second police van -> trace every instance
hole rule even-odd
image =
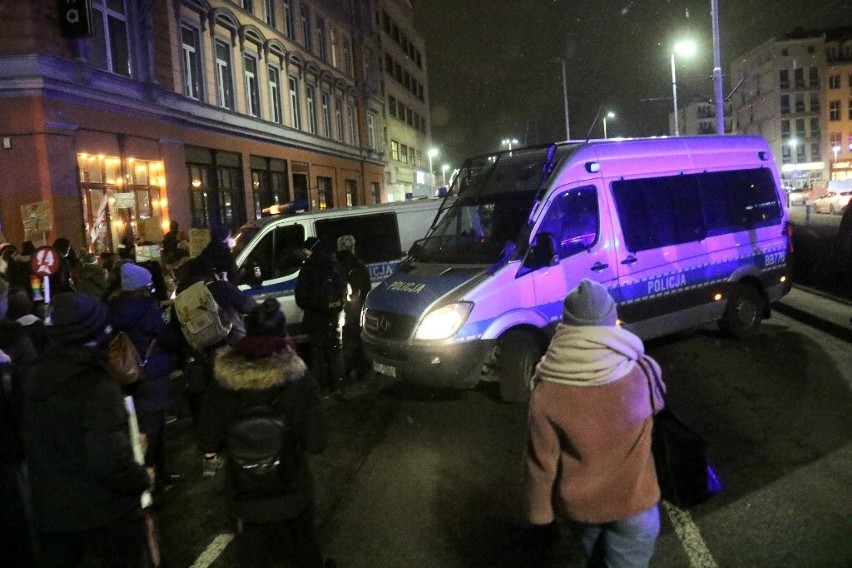
[[[297,341],[304,341],[306,337],[301,330],[302,311],[295,303],[295,286],[303,260],[302,245],[307,237],[316,237],[334,251],[337,238],[343,235],[353,235],[356,241],[355,253],[367,266],[374,285],[393,273],[401,262],[412,244],[426,233],[435,218],[441,202],[437,199],[419,199],[392,203],[279,214],[263,217],[242,226],[236,236],[233,252],[239,272],[238,286],[258,302],[270,297],[277,299],[287,320],[288,333]]]
[[[426,384],[470,388],[482,380],[499,380],[503,400],[520,401],[528,397],[531,375],[561,317],[564,297],[585,277],[605,285],[617,302],[621,325],[646,339],[713,322],[737,338],[751,335],[769,314],[769,305],[791,290],[791,236],[778,173],[768,144],[761,138],[740,135],[570,142],[508,151],[469,159],[455,178],[439,222],[413,248],[401,268],[368,295],[362,315],[364,346],[377,372]]]

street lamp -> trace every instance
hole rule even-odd
[[[442,176],[442,186],[446,188],[446,173],[450,166],[448,164],[444,164],[441,166]]]
[[[433,158],[439,154],[438,149],[434,148],[429,148],[427,152],[428,157],[429,161],[429,171],[432,184],[433,188],[435,184],[434,182],[435,180],[433,170]]]
[[[678,114],[677,91],[675,54],[687,57],[691,57],[696,52],[696,43],[690,40],[683,40],[676,43],[671,54],[671,62],[672,84],[673,98],[674,116],[675,136],[679,136],[679,123]]]
[[[509,138],[501,140],[501,145],[508,146],[508,150],[511,151],[513,145],[517,145],[519,143],[517,139],[513,138]]]
[[[790,145],[793,163],[793,170],[791,175],[792,179],[792,187],[795,188],[796,186],[797,155],[797,150],[798,140],[794,137],[789,140],[788,144]]]
[[[607,112],[607,113],[603,118],[603,129],[604,139],[607,139],[607,119],[610,118],[614,118],[615,116],[616,115],[612,112]]]

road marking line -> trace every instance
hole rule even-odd
[[[718,564],[716,563],[701,536],[698,528],[693,521],[689,512],[679,509],[667,501],[663,501],[664,506],[680,541],[689,559],[690,568],[718,568]]]
[[[215,537],[205,550],[196,560],[192,565],[191,568],[206,568],[216,560],[234,537],[233,533],[224,533]]]

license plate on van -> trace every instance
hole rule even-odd
[[[396,371],[395,367],[377,362],[373,362],[373,368],[375,372],[394,378],[396,378]]]

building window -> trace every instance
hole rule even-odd
[[[821,138],[821,132],[820,121],[818,117],[812,117],[810,120],[810,138]]]
[[[410,146],[408,149],[408,163],[414,166],[416,165],[415,158],[415,148]]]
[[[796,93],[794,101],[795,107],[795,113],[805,113],[804,94],[800,93]]]
[[[216,72],[217,86],[217,104],[222,107],[234,110],[234,105],[233,81],[230,43],[224,40],[217,39],[215,43]]]
[[[820,142],[811,142],[811,161],[817,162],[821,160],[821,155]]]
[[[833,101],[829,101],[829,121],[840,121],[840,100],[835,100]]]
[[[368,113],[367,116],[367,129],[368,147],[372,150],[377,149],[377,145],[375,123],[375,119],[373,115]]]
[[[191,226],[197,228],[207,228],[218,223],[236,229],[245,222],[245,210],[241,154],[212,150],[205,148],[186,146],[184,150],[189,177],[189,183]]]
[[[328,177],[318,176],[317,179],[318,203],[318,207],[320,210],[329,209],[334,207],[332,185],[332,178]]]
[[[356,123],[356,119],[355,106],[349,102],[347,105],[347,112],[349,135],[352,145],[359,145]]]
[[[350,39],[347,38],[343,40],[342,50],[343,48],[343,60],[344,70],[347,75],[351,76],[353,67],[352,54]],[[370,82],[371,77],[367,80]]]
[[[275,19],[274,0],[264,0],[264,16],[266,24],[274,28],[275,26]]]
[[[820,102],[820,94],[817,92],[812,92],[810,95],[810,112],[814,113],[818,113],[821,107]]]
[[[303,42],[303,46],[309,51],[311,51],[312,42],[311,41],[311,26],[309,8],[303,5],[300,8],[300,13]]]
[[[260,218],[264,209],[274,205],[283,204],[289,202],[289,190],[287,180],[288,176],[287,164],[285,160],[255,156],[251,156],[250,159],[255,218]]]
[[[332,138],[332,125],[331,120],[330,97],[328,93],[322,92],[321,95],[321,108],[324,132],[324,135],[328,138]]]
[[[380,185],[375,182],[371,182],[371,196],[373,204],[379,204],[381,198],[380,189]]]
[[[267,69],[268,87],[270,103],[270,118],[273,122],[281,124],[283,120],[281,102],[280,71],[275,65],[269,65]]]
[[[789,71],[786,69],[781,69],[779,72],[779,85],[781,89],[788,89],[790,86],[789,75]]]
[[[131,72],[127,26],[127,14],[124,0],[92,0],[92,12],[94,36],[89,39],[91,63],[100,68],[122,76],[129,77]]]
[[[781,95],[780,100],[780,110],[781,114],[788,114],[790,111],[790,99],[789,95]]]
[[[184,95],[195,100],[201,100],[203,96],[201,79],[202,75],[201,70],[199,35],[198,31],[194,28],[183,24],[181,28],[182,47],[183,89]]]
[[[345,179],[346,204],[348,208],[357,205],[358,205],[357,184],[357,180]]]
[[[288,79],[291,118],[291,125],[294,129],[301,130],[301,117],[299,101],[299,78],[291,76]]]
[[[316,104],[315,97],[316,87],[312,85],[307,85],[306,89],[307,93],[306,99],[307,105],[307,111],[308,131],[313,134],[317,134],[317,127]]]
[[[408,146],[404,144],[400,144],[400,149],[399,160],[403,163],[408,163]]]
[[[840,89],[840,75],[838,74],[836,75],[830,75],[828,78],[828,89]]]
[[[239,4],[242,9],[251,14],[254,12],[253,0],[237,0],[237,4]]]
[[[805,119],[800,118],[795,121],[796,134],[797,138],[802,139],[806,137],[805,126]]]
[[[289,38],[294,38],[293,16],[291,4],[291,0],[283,0],[283,12],[284,34]]]
[[[335,116],[337,131],[337,137],[338,141],[343,142],[345,137],[343,118],[343,106],[342,99],[336,97],[335,102]]]
[[[325,19],[318,17],[316,21],[318,54],[321,60],[326,61],[328,60],[327,44],[326,40]]]
[[[805,88],[804,72],[804,68],[795,68],[794,71],[794,83],[796,88]]]
[[[257,59],[252,55],[246,53],[244,56],[244,76],[245,84],[246,106],[247,113],[253,116],[260,117],[260,111],[259,88],[257,73]]]
[[[399,143],[396,141],[391,141],[391,159],[394,160],[399,160]]]
[[[338,69],[339,66],[338,56],[337,39],[337,32],[333,26],[329,31],[330,44],[331,50],[331,65]]]
[[[388,114],[395,118],[397,115],[397,103],[395,97],[388,95]]]
[[[819,71],[817,67],[809,67],[809,87],[819,88]]]

